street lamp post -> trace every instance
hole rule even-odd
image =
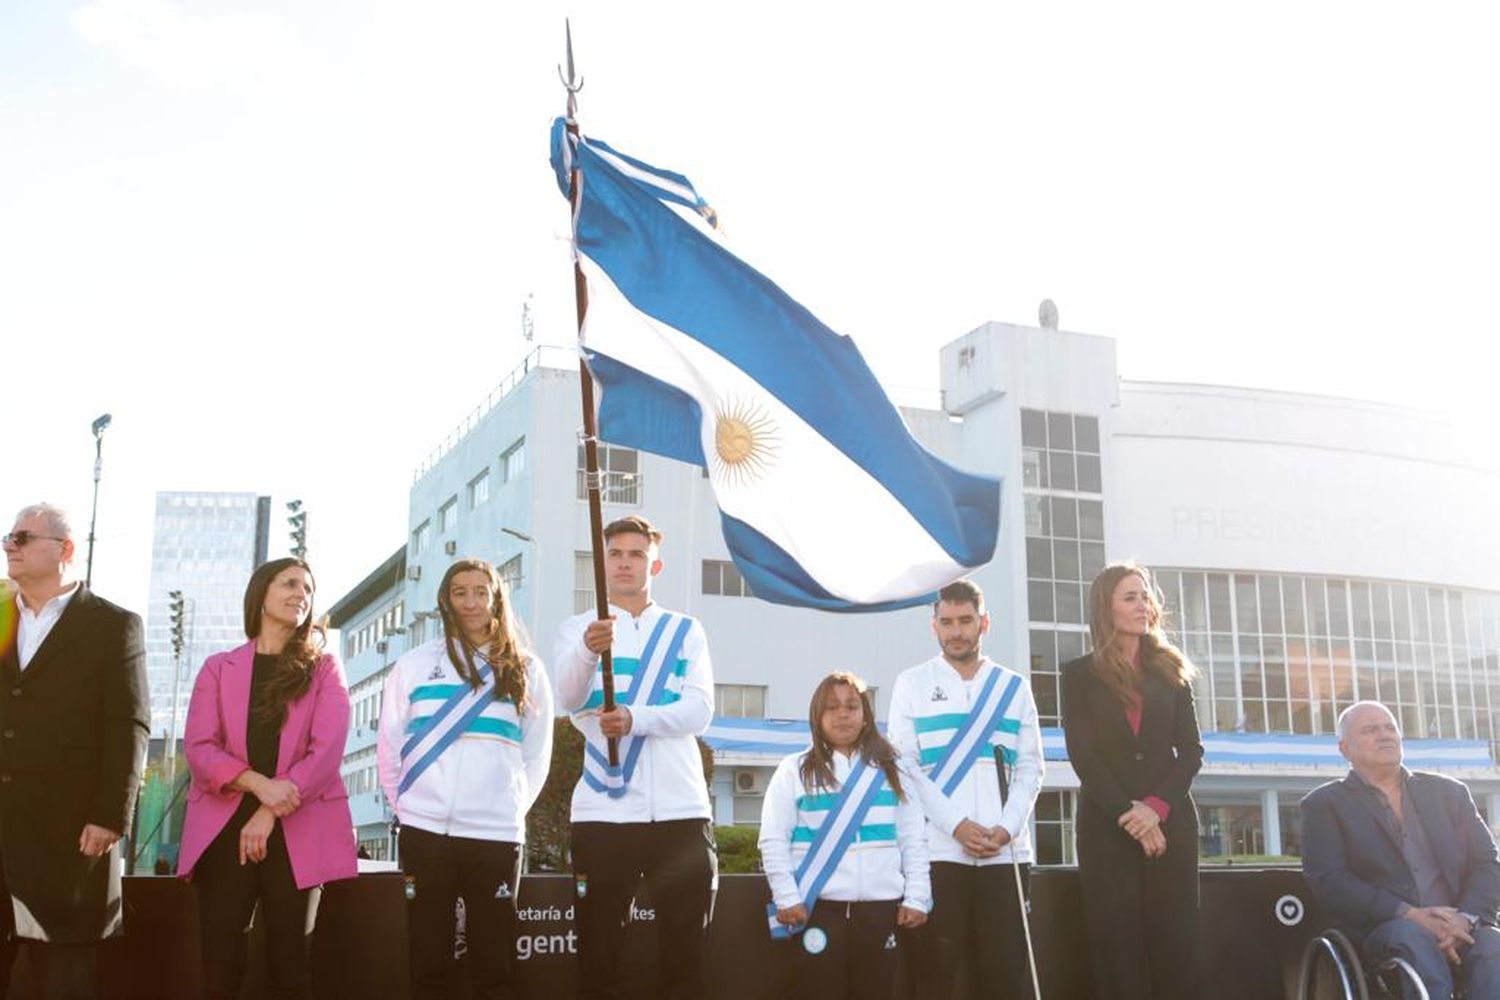
[[[112,419],[110,413],[104,413],[94,420],[91,427],[96,443],[96,455],[93,474],[93,499],[88,542],[85,587],[91,587],[92,566],[94,550],[98,497],[102,468],[102,438]]]
[[[174,676],[172,688],[172,702],[171,725],[168,736],[168,792],[175,790],[175,771],[177,759],[177,742],[180,676],[185,642],[186,601],[181,590],[169,591],[169,615],[171,626],[171,642],[174,659]]]

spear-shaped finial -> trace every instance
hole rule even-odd
[[[576,113],[577,107],[576,94],[583,89],[584,82],[583,78],[576,78],[571,39],[570,19],[565,19],[566,43],[566,57],[567,73],[564,77],[562,66],[558,65],[558,75],[568,94],[566,115],[568,124],[576,124]]]

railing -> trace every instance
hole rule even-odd
[[[567,370],[577,366],[577,353],[574,349],[551,345],[540,345],[527,354],[520,364],[508,373],[505,377],[429,454],[414,472],[413,482],[418,481],[475,428],[484,417],[519,384],[530,372],[539,368],[549,368]]]
[[[601,472],[601,501],[605,503],[627,505],[640,505],[643,483],[641,474],[628,472]],[[580,468],[577,472],[577,500],[587,500],[586,472]]]

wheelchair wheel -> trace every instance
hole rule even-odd
[[[1393,957],[1383,962],[1378,971],[1377,976],[1383,990],[1394,1000],[1431,1000],[1430,995],[1415,970],[1404,958]]]
[[[1370,1000],[1357,950],[1342,932],[1331,929],[1309,941],[1304,951],[1299,977],[1299,989],[1298,1000]]]

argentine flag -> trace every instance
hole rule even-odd
[[[553,125],[551,160],[565,198],[574,164],[582,168],[582,198],[574,223],[576,251],[590,291],[582,347],[600,388],[600,438],[707,468],[721,514],[723,535],[735,563],[756,596],[772,602],[837,611],[887,610],[930,601],[935,591],[992,558],[999,523],[1000,481],[963,473],[937,459],[913,438],[851,341],[831,330],[772,282],[724,248],[712,227],[714,215],[686,178],[619,153],[597,139],[570,137],[560,117]]]

